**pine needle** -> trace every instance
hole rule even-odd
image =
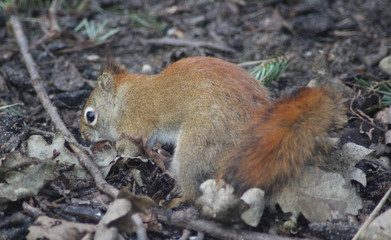
[[[89,40],[93,42],[102,42],[108,39],[118,33],[120,29],[118,28],[107,29],[106,26],[108,22],[108,18],[102,23],[97,24],[93,21],[88,21],[85,17],[74,29],[75,32],[81,31],[83,33],[88,36]]]
[[[382,95],[382,99],[381,104],[383,107],[390,106],[391,104],[391,80],[381,81],[377,81],[373,79],[365,79],[361,77],[354,77],[354,78],[359,85],[365,90],[369,92],[374,92],[378,93]]]
[[[258,64],[258,66],[252,68],[249,72],[253,75],[255,79],[262,82],[265,85],[271,82],[272,81],[278,80],[281,75],[286,69],[290,62],[290,60],[294,57],[291,55],[287,55],[264,60],[255,61],[249,62],[245,62],[237,65],[244,67],[242,66],[246,66]]]

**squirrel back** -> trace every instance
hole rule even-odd
[[[299,174],[307,162],[318,163],[321,159],[320,153],[328,149],[328,144],[323,140],[327,137],[330,130],[341,127],[344,122],[345,108],[341,96],[329,87],[301,87],[296,93],[278,100],[268,106],[260,107],[253,116],[251,124],[244,132],[242,141],[221,161],[224,165],[218,175],[233,185],[236,191],[240,193],[252,187],[258,187],[268,191],[277,189],[291,179]]]

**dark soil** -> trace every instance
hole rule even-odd
[[[39,130],[55,133],[55,128],[33,90],[27,70],[15,41],[6,23],[12,13],[22,17],[23,28],[32,48],[31,52],[45,81],[46,89],[68,128],[80,139],[78,120],[81,108],[86,100],[99,73],[102,62],[110,55],[132,72],[140,73],[145,65],[151,66],[150,74],[157,73],[181,58],[193,56],[213,56],[235,63],[263,59],[283,55],[293,55],[292,60],[287,70],[278,81],[269,84],[272,96],[277,96],[293,87],[304,86],[311,80],[319,77],[315,63],[325,56],[328,77],[341,80],[356,94],[349,96],[348,104],[352,103],[352,111],[361,110],[369,118],[360,118],[350,112],[350,119],[341,136],[342,142],[354,142],[364,146],[375,148],[378,157],[389,157],[390,151],[383,141],[388,125],[373,119],[378,111],[384,108],[380,104],[382,94],[367,93],[357,82],[356,78],[378,82],[391,79],[378,68],[379,61],[390,53],[391,25],[390,0],[282,1],[277,0],[257,1],[227,1],[191,0],[143,1],[99,0],[79,11],[75,11],[78,1],[65,1],[57,12],[57,19],[62,31],[59,37],[38,42],[44,35],[36,20],[48,14],[46,0],[39,6],[20,6],[18,12],[14,9],[1,9],[0,14],[0,106],[17,105],[0,110],[0,160],[10,151],[24,151],[26,139]],[[35,197],[24,200],[31,205],[41,209],[46,215],[79,222],[98,223],[96,211],[104,213],[105,209],[93,204],[86,205],[71,202],[71,198],[90,199],[99,194],[93,182],[74,181],[60,177],[48,185]],[[137,193],[146,194],[158,202],[164,199],[173,187],[173,180],[151,164],[129,160],[112,169],[107,180],[119,189],[125,187]],[[300,230],[296,236],[327,239],[350,239],[365,218],[390,185],[389,177],[376,178],[372,175],[367,188],[360,187],[360,193],[367,203],[353,225],[338,222],[314,226],[304,220]],[[0,239],[23,239],[35,218],[22,211],[22,200],[10,204],[0,215]],[[73,30],[84,18],[98,22],[108,19],[107,30],[118,28],[119,32],[104,42],[99,43],[89,40],[87,36]],[[166,233],[150,233],[150,239],[176,239],[180,237],[183,229],[166,226]],[[383,176],[390,176],[390,169],[380,167],[374,163],[363,162],[359,167],[369,174],[375,174],[370,170],[374,168]],[[192,43],[200,41],[208,43],[198,46],[156,41],[165,38],[183,38]],[[141,170],[144,186],[140,188],[128,174],[134,168]],[[255,231],[267,231],[277,216],[266,216],[264,222]],[[65,77],[71,71],[71,77]]]

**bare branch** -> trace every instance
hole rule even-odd
[[[190,208],[184,211],[170,211],[156,210],[155,212],[158,220],[166,224],[179,227],[183,227],[207,234],[220,239],[235,240],[239,239],[256,240],[292,240],[293,238],[281,236],[249,231],[240,229],[236,229],[231,227],[224,226],[215,222],[199,219],[197,217],[196,211],[194,208]]]
[[[110,196],[114,198],[118,194],[118,190],[106,182],[102,175],[97,167],[85,153],[71,142],[77,142],[77,141],[67,128],[59,115],[55,106],[51,102],[45,89],[41,76],[39,75],[38,68],[29,50],[28,43],[19,20],[16,16],[11,16],[10,21],[11,26],[25,63],[27,68],[35,91],[41,103],[45,109],[48,113],[56,128],[62,132],[62,134],[71,140],[70,145],[72,149],[75,153],[78,158],[80,164],[87,169],[94,179],[96,184],[99,189]]]
[[[44,33],[44,36],[42,37],[34,43],[32,44],[32,48],[34,48],[38,45],[42,44],[46,41],[49,40],[54,39],[60,36],[61,32],[61,29],[56,18],[56,14],[57,6],[61,4],[62,0],[53,0],[49,9],[49,20],[45,17],[41,17],[40,22],[39,20],[40,26],[41,28]],[[48,21],[50,26],[47,26],[47,23]]]
[[[372,221],[379,212],[384,204],[387,200],[391,193],[391,189],[390,187],[381,200],[369,216],[364,223],[360,228],[355,235],[352,240],[357,240],[367,228]]]

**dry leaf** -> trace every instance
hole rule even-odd
[[[89,174],[79,163],[77,157],[64,146],[65,141],[60,133],[56,133],[52,141],[52,144],[48,144],[40,135],[32,135],[28,140],[28,146],[27,148],[28,156],[37,158],[42,159],[49,159],[53,157],[53,152],[55,151],[59,153],[59,156],[55,159],[58,160],[60,165],[74,165],[72,171],[68,171],[63,174],[70,178],[92,178]],[[101,170],[105,177],[109,171],[112,165],[112,161],[116,154],[116,152],[111,148],[105,147],[103,150],[95,155],[95,162]]]
[[[126,216],[126,215],[131,209],[131,203],[125,199],[116,199],[115,201],[111,203],[106,214],[103,217],[99,223],[97,227],[98,227],[96,236],[96,240],[113,240],[117,238],[118,234],[118,230],[117,226],[110,226],[114,222]],[[129,228],[129,232],[133,232],[136,230],[131,222],[130,224],[129,222],[130,227]]]
[[[69,177],[86,178],[90,178],[90,176],[86,170],[80,165],[75,155],[67,149],[64,146],[65,141],[62,136],[57,132],[52,141],[52,144],[48,144],[43,138],[42,136],[38,135],[33,135],[28,139],[27,146],[27,152],[28,156],[38,158],[42,160],[49,159],[53,158],[54,152],[60,153],[56,159],[61,163],[68,165],[74,165],[71,176],[69,176],[69,172],[63,173]]]
[[[256,188],[251,188],[244,193],[241,198],[249,207],[249,209],[248,209],[241,214],[241,219],[247,224],[251,226],[255,227],[258,225],[261,218],[262,217],[265,206],[265,202],[264,198],[265,194],[263,190]]]
[[[97,239],[114,239],[119,231],[130,233],[136,232],[138,236],[145,235],[145,230],[146,228],[143,223],[143,219],[140,217],[140,213],[144,213],[148,216],[145,218],[151,218],[149,209],[156,206],[155,202],[148,197],[144,196],[137,196],[125,190],[121,190],[116,200],[111,203],[106,213],[101,220],[98,225],[97,236],[102,238]]]
[[[257,226],[264,210],[264,192],[261,190],[256,188],[250,189],[243,194],[241,198],[234,194],[234,189],[230,184],[226,184],[223,180],[218,180],[210,179],[201,184],[200,189],[203,195],[196,200],[195,204],[200,210],[202,216],[227,223],[234,223],[243,221],[250,226]]]
[[[55,240],[79,240],[81,239],[86,240],[90,240],[94,239],[94,234],[96,230],[96,225],[69,222],[64,220],[58,219],[50,218],[46,216],[41,216],[35,221],[34,225],[29,227],[29,233],[27,236],[27,240],[38,240],[42,239]]]
[[[195,201],[195,205],[200,209],[201,215],[207,218],[215,219],[219,221],[230,223],[234,223],[239,221],[240,215],[244,210],[248,208],[237,196],[233,194],[234,190],[232,186],[226,183],[222,180],[209,179],[200,185],[200,189],[203,195]],[[240,207],[243,211],[237,211]],[[235,211],[233,210],[238,209]]]
[[[21,155],[20,153],[14,152],[9,154],[8,154],[4,160],[0,169],[0,205],[1,203],[0,209],[3,208],[5,203],[36,195],[45,185],[47,183],[55,179],[54,173],[57,167],[56,162],[44,161],[39,161],[36,159]]]
[[[376,120],[384,126],[386,126],[390,124],[391,123],[390,108],[388,107],[386,108],[384,108],[376,113],[374,119]]]
[[[329,155],[326,160],[327,164],[327,168],[342,175],[346,181],[354,180],[360,183],[364,186],[366,185],[366,178],[365,173],[361,170],[355,167],[356,164],[363,159],[366,158],[372,159],[373,157],[369,156],[375,151],[359,145],[352,143],[345,143],[341,149],[336,150]]]
[[[112,166],[115,165],[117,159],[117,152],[115,148],[110,144],[106,142],[107,143],[102,144],[99,149],[95,149],[95,151],[93,151],[94,155],[94,161],[95,163],[99,168],[104,178],[105,177],[106,177],[111,169]]]
[[[277,203],[284,213],[292,213],[292,220],[295,221],[299,214],[303,214],[305,218],[311,222],[322,222],[337,219],[343,219],[348,215],[357,215],[360,208],[362,208],[362,200],[357,196],[355,188],[340,175],[336,173],[328,172],[312,167],[307,167],[300,177],[300,181],[291,184],[272,196],[269,203],[273,210]]]

